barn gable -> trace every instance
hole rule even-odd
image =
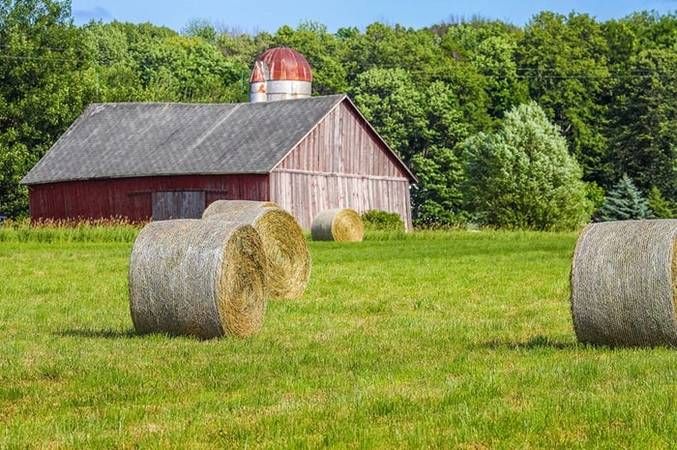
[[[381,138],[348,97],[345,97],[277,164],[273,170],[282,171],[304,171],[329,174],[344,174],[400,178],[416,181],[415,176]]]

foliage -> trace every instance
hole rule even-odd
[[[378,210],[371,210],[362,214],[362,219],[365,225],[365,229],[369,231],[404,231],[405,227],[402,219],[399,214]]]
[[[419,142],[422,138],[426,125],[423,97],[420,91],[415,85],[411,76],[403,69],[383,69],[377,68],[368,70],[357,77],[355,86],[351,92],[355,102],[365,116],[377,129],[379,133],[394,150],[405,160],[409,160],[420,146]]]
[[[46,0],[0,0],[0,211],[14,217],[25,215],[27,202],[27,190],[19,185],[19,181],[40,158],[49,147],[80,113],[93,97],[94,91],[91,68],[92,62],[82,38],[82,31],[71,24],[69,2]]]
[[[445,50],[451,53],[456,61],[469,61],[480,77],[480,82],[488,99],[487,111],[495,118],[500,118],[513,107],[527,100],[527,84],[517,66],[516,53],[518,42],[521,37],[521,31],[499,22],[478,23],[474,22],[448,27],[443,37],[441,45]]]
[[[432,147],[424,154],[419,154],[414,156],[411,163],[413,170],[417,173],[419,181],[412,190],[412,197],[414,201],[414,217],[416,225],[425,227],[454,225],[463,222],[465,217],[463,209],[463,196],[460,188],[460,184],[463,178],[462,167],[457,157],[452,150],[442,147]]]
[[[639,188],[646,192],[654,185],[669,198],[677,201],[677,128],[677,52],[673,49],[651,49],[643,50],[629,59],[624,75],[618,85],[619,92],[611,106],[612,110],[611,158],[615,171],[619,176],[626,173],[635,180]]]
[[[347,69],[340,59],[342,48],[341,42],[328,32],[326,26],[313,22],[304,22],[295,30],[288,26],[281,27],[273,37],[273,45],[279,45],[291,47],[302,53],[307,59],[313,70],[313,93],[320,95],[330,94],[348,91],[347,74]]]
[[[671,203],[665,199],[661,192],[657,187],[653,186],[650,190],[647,199],[649,209],[652,211],[654,217],[660,219],[668,219],[677,217],[677,205]]]
[[[523,39],[518,45],[519,53],[517,58],[521,69],[521,75],[528,78],[530,97],[540,104],[554,123],[558,125],[566,137],[572,152],[582,166],[586,181],[594,181],[602,186],[606,185],[611,176],[607,161],[608,146],[605,134],[607,107],[605,99],[610,76],[606,58],[608,47],[600,25],[589,15],[572,13],[568,17],[546,11],[535,16],[525,28]]]
[[[603,206],[595,213],[595,220],[603,222],[608,221],[638,219],[648,219],[654,217],[647,201],[631,180],[627,175],[623,176],[606,196]]]
[[[581,180],[581,170],[574,158],[569,155],[565,139],[561,135],[557,127],[551,124],[543,111],[537,104],[532,102],[515,108],[506,115],[502,127],[497,133],[489,134],[482,133],[467,140],[463,145],[463,158],[466,175],[464,192],[469,211],[479,224],[497,227],[522,228],[541,230],[559,230],[574,229],[589,220],[591,207],[586,197],[586,186]]]
[[[358,77],[358,84],[354,93],[356,103],[385,139],[412,167],[420,180],[412,192],[414,218],[416,225],[450,225],[463,220],[462,197],[460,190],[461,167],[452,149],[475,129],[473,124],[469,122],[461,104],[461,100],[450,86],[442,82],[433,82],[423,91],[417,88],[411,77],[403,70],[373,69]]]
[[[587,182],[586,185],[586,197],[592,206],[592,210],[595,211],[599,209],[603,204],[605,200],[605,192],[603,188],[602,188],[594,182]]]

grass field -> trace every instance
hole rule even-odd
[[[313,274],[309,289],[300,301],[270,301],[263,333],[251,339],[210,341],[133,334],[128,308],[126,274],[133,232],[122,231],[107,243],[105,233],[48,233],[38,235],[0,234],[0,448],[162,448],[318,448],[555,448],[674,448],[677,431],[677,352],[669,349],[603,349],[577,345],[572,330],[568,299],[568,270],[576,235],[496,232],[427,233],[402,240],[396,235],[374,235],[362,244],[311,243]]]

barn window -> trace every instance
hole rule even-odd
[[[200,218],[205,209],[205,191],[171,191],[167,192],[152,192],[152,220],[165,220],[183,218]]]

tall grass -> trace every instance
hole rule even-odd
[[[0,226],[0,242],[30,242],[49,243],[104,242],[133,242],[143,224],[131,223],[122,219],[113,219],[90,221],[52,221],[32,222],[27,219],[18,221],[5,221]]]
[[[144,224],[128,222],[123,219],[113,219],[89,221],[52,221],[32,222],[27,219],[18,221],[6,221],[0,225],[0,242],[74,243],[82,242],[117,243],[130,243],[134,241],[138,233]],[[411,232],[397,231],[384,231],[366,230],[364,241],[402,241],[421,240],[430,241],[454,239],[459,240],[471,240],[494,239],[505,236],[505,232],[499,230],[487,229],[471,232],[461,229],[438,230],[424,229]],[[529,240],[541,235],[545,236],[549,234],[544,232],[523,231],[510,233],[515,240]],[[311,240],[310,233],[305,232],[306,239]]]

